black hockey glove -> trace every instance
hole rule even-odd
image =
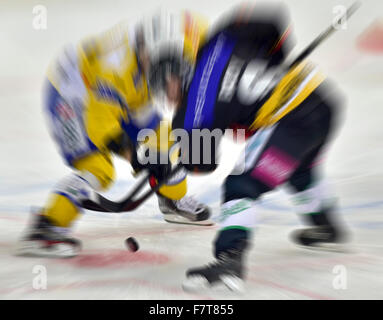
[[[116,154],[122,156],[127,150],[133,153],[137,152],[134,144],[126,132],[122,132],[121,134],[113,139],[110,140],[107,144],[107,148],[112,152]]]
[[[162,181],[167,178],[168,178],[171,171],[171,165],[170,163],[168,164],[148,164],[146,167],[150,175],[150,178],[154,177],[157,181]]]
[[[139,172],[143,170],[148,170],[150,178],[154,178],[158,181],[161,181],[167,178],[171,172],[172,166],[168,156],[157,152],[154,158],[152,161],[145,159],[147,163],[137,158],[137,153],[134,154],[132,160],[132,166],[135,171]]]

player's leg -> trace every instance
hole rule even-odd
[[[323,175],[320,169],[320,161],[322,161],[320,153],[324,146],[320,146],[311,153],[290,178],[288,182],[293,192],[292,200],[296,210],[304,225],[309,227],[294,231],[291,236],[293,241],[300,245],[308,247],[315,247],[330,248],[334,249],[339,248],[338,244],[343,243],[347,238],[347,233],[343,224],[340,220],[337,210],[337,200],[329,185]]]
[[[262,194],[272,190],[274,186],[268,184],[254,176],[254,171],[259,160],[267,149],[272,146],[275,139],[283,134],[278,134],[278,130],[274,127],[262,131],[248,140],[245,151],[233,172],[226,179],[223,186],[223,202],[221,206],[221,213],[219,219],[219,230],[214,242],[214,255],[216,260],[209,265],[187,270],[187,278],[183,285],[185,290],[191,291],[208,288],[219,288],[223,286],[235,291],[243,291],[243,280],[245,277],[244,258],[250,247],[252,231],[256,225],[257,207],[257,201]],[[240,173],[239,168],[244,172]]]
[[[208,206],[196,200],[194,197],[186,195],[187,191],[187,176],[185,170],[181,170],[177,175],[172,178],[157,192],[159,207],[164,217],[165,221],[172,223],[199,225],[203,225],[208,226],[214,224],[210,219],[211,211]],[[178,157],[179,149],[175,144],[169,153],[172,162],[175,163]]]
[[[262,194],[273,189],[251,176],[251,171],[247,173],[239,176],[231,175],[226,179],[224,187],[224,202],[221,206],[221,214],[219,220],[219,230],[214,241],[214,255],[216,260],[207,266],[188,270],[187,275],[187,280],[184,284],[185,290],[194,290],[203,287],[226,287],[232,291],[242,291],[244,285],[243,281],[245,278],[245,263],[246,255],[250,248],[253,229],[256,227],[258,210],[257,205],[257,201]]]
[[[213,223],[209,218],[211,214],[210,208],[197,200],[194,197],[186,195],[187,191],[187,175],[185,170],[181,170],[165,184],[162,186],[157,194],[159,208],[163,215],[165,221],[172,223],[199,225],[212,225]],[[141,129],[152,129],[154,136],[145,144],[145,148],[151,148],[160,152],[161,150],[169,154],[168,160],[175,163],[178,157],[179,148],[174,144],[169,150],[169,138],[171,134],[171,129],[170,124],[166,121],[161,121],[160,115],[156,114],[153,116],[147,116],[147,121],[138,123],[135,119],[131,119],[130,123],[124,125],[124,129],[129,134],[131,141],[136,141]],[[150,114],[154,110],[148,110],[145,114]]]
[[[292,239],[297,243],[308,247],[341,248],[343,247],[338,245],[347,239],[347,232],[337,213],[337,207],[336,198],[325,179],[321,169],[324,158],[322,153],[328,149],[330,143],[340,124],[343,103],[339,93],[330,88],[328,83],[324,83],[303,103],[309,106],[313,104],[314,108],[305,117],[305,125],[311,127],[318,133],[315,139],[318,143],[305,157],[287,183],[292,189],[294,194],[293,199],[297,212],[302,219],[304,224],[311,226],[309,228],[297,231],[292,234]]]
[[[186,195],[179,197],[174,197],[175,194],[179,194],[180,189],[183,188],[182,184],[185,184],[186,189],[186,177],[184,177],[182,181],[170,180],[161,193],[157,193],[159,207],[163,215],[165,222],[182,224],[201,225],[212,225],[213,223],[210,219],[211,212],[208,206],[196,200],[194,197]],[[173,181],[175,181],[173,185]]]
[[[28,255],[54,257],[69,257],[77,255],[80,249],[80,242],[70,236],[74,222],[81,216],[82,209],[79,203],[84,200],[91,198],[93,193],[105,189],[110,185],[114,178],[114,169],[109,155],[96,152],[75,161],[73,165],[75,170],[59,181],[52,191],[46,204],[39,212],[33,213],[31,223],[17,247],[17,254],[22,255]]]
[[[114,169],[109,155],[98,152],[87,136],[83,125],[79,101],[78,93],[75,88],[64,90],[64,96],[53,86],[51,82],[47,82],[44,100],[45,102],[44,109],[47,113],[47,120],[58,149],[68,165],[76,171],[63,178],[55,187],[46,206],[38,214],[34,214],[29,228],[17,248],[17,254],[32,254],[54,256],[73,256],[78,252],[79,242],[75,239],[69,237],[68,232],[81,211],[79,202],[88,197],[96,190],[105,188],[112,182],[114,175]],[[69,102],[76,100],[76,104]]]
[[[283,184],[289,180],[311,154],[324,143],[328,135],[328,128],[326,124],[332,119],[331,110],[325,105],[321,105],[315,93],[297,109],[288,115],[273,127],[266,130],[262,140],[262,135],[253,137],[248,143],[244,166],[245,172],[239,175],[231,175],[226,179],[224,187],[225,193],[224,202],[221,207],[221,228],[214,243],[216,261],[208,266],[189,270],[187,274],[188,279],[184,284],[185,289],[193,290],[203,287],[212,287],[222,284],[232,290],[240,290],[243,284],[244,274],[244,257],[249,248],[251,230],[256,224],[257,200],[263,194]]]

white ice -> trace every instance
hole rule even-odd
[[[236,2],[227,0],[193,1],[133,1],[129,0],[109,1],[51,1],[3,0],[0,4],[0,265],[0,299],[312,299],[383,299],[383,168],[383,132],[381,124],[383,117],[383,58],[358,51],[354,44],[359,34],[383,12],[383,3],[379,0],[363,1],[363,6],[349,22],[346,30],[341,30],[319,48],[312,57],[336,82],[347,98],[346,120],[328,154],[326,172],[340,199],[340,213],[353,235],[350,253],[314,252],[298,248],[289,241],[288,233],[301,226],[288,201],[286,193],[278,191],[266,197],[259,209],[259,226],[254,233],[254,244],[248,258],[248,276],[245,295],[240,296],[222,294],[189,294],[182,291],[181,285],[186,269],[212,261],[212,244],[217,228],[173,225],[163,221],[154,197],[134,212],[121,215],[86,212],[75,226],[74,235],[83,241],[83,251],[79,257],[68,260],[24,258],[12,256],[12,249],[27,223],[30,207],[42,205],[54,183],[69,171],[62,162],[48,133],[41,110],[41,89],[47,65],[65,43],[73,43],[90,34],[104,30],[122,19],[136,19],[144,13],[157,8],[161,5],[174,9],[187,7],[213,19]],[[291,11],[298,43],[295,53],[332,22],[334,5],[349,5],[351,1],[335,0],[317,1],[293,0],[287,2]],[[222,168],[211,176],[189,178],[189,193],[212,206],[215,219],[219,213],[220,184],[233,162],[239,147],[227,142],[222,153]],[[123,196],[134,183],[129,165],[116,160],[118,180],[107,196],[116,199]],[[47,7],[47,30],[35,30],[32,26],[33,15],[32,10],[37,3]],[[47,288],[39,290],[33,286],[39,273],[33,273],[42,265],[47,273]],[[129,236],[134,236],[140,244],[140,250],[135,253],[127,252],[123,241]],[[337,287],[337,266],[344,266],[346,271],[346,287]]]

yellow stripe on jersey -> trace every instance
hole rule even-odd
[[[301,104],[325,79],[324,75],[321,73],[308,62],[303,62],[293,67],[293,68],[282,78],[273,91],[270,97],[263,105],[258,112],[253,123],[251,124],[250,129],[255,130],[261,127],[273,125]]]
[[[285,42],[289,36],[291,32],[291,28],[292,28],[289,24],[283,33],[280,37],[279,39],[272,47],[269,51],[269,54],[272,54],[279,50]]]
[[[185,11],[183,15],[184,31],[184,55],[190,63],[194,64],[198,51],[202,44],[205,40],[207,34],[208,26],[208,22],[206,18],[191,12]]]

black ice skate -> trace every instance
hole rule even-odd
[[[328,206],[323,208],[320,213],[301,215],[304,219],[304,223],[311,225],[311,227],[306,228],[294,231],[291,235],[292,241],[298,245],[306,248],[324,250],[343,252],[341,251],[349,251],[346,244],[348,240],[348,233],[343,223],[340,223],[339,216],[334,214],[336,208],[333,204]]]
[[[46,257],[59,258],[67,258],[76,256],[81,248],[81,244],[79,240],[68,237],[57,231],[54,226],[47,217],[39,214],[34,216],[34,220],[31,226],[28,227],[26,234],[18,243],[15,250],[15,255],[26,256]]]
[[[188,270],[186,275],[187,277],[183,284],[183,289],[186,291],[190,291],[194,292],[208,290],[215,290],[228,289],[236,293],[240,293],[244,291],[243,270],[244,268],[242,262],[242,254],[237,251],[227,252],[221,253],[217,260],[203,267],[191,269]]]
[[[335,251],[346,251],[346,236],[344,231],[329,225],[324,225],[322,226],[317,226],[294,231],[291,236],[292,240],[298,245],[306,248],[315,249]]]
[[[215,223],[209,219],[211,214],[210,209],[206,206],[196,201],[194,198],[186,196],[179,200],[172,200],[162,196],[158,194],[158,199],[159,207],[164,217],[165,221],[172,223],[186,224],[199,225],[209,226]]]

